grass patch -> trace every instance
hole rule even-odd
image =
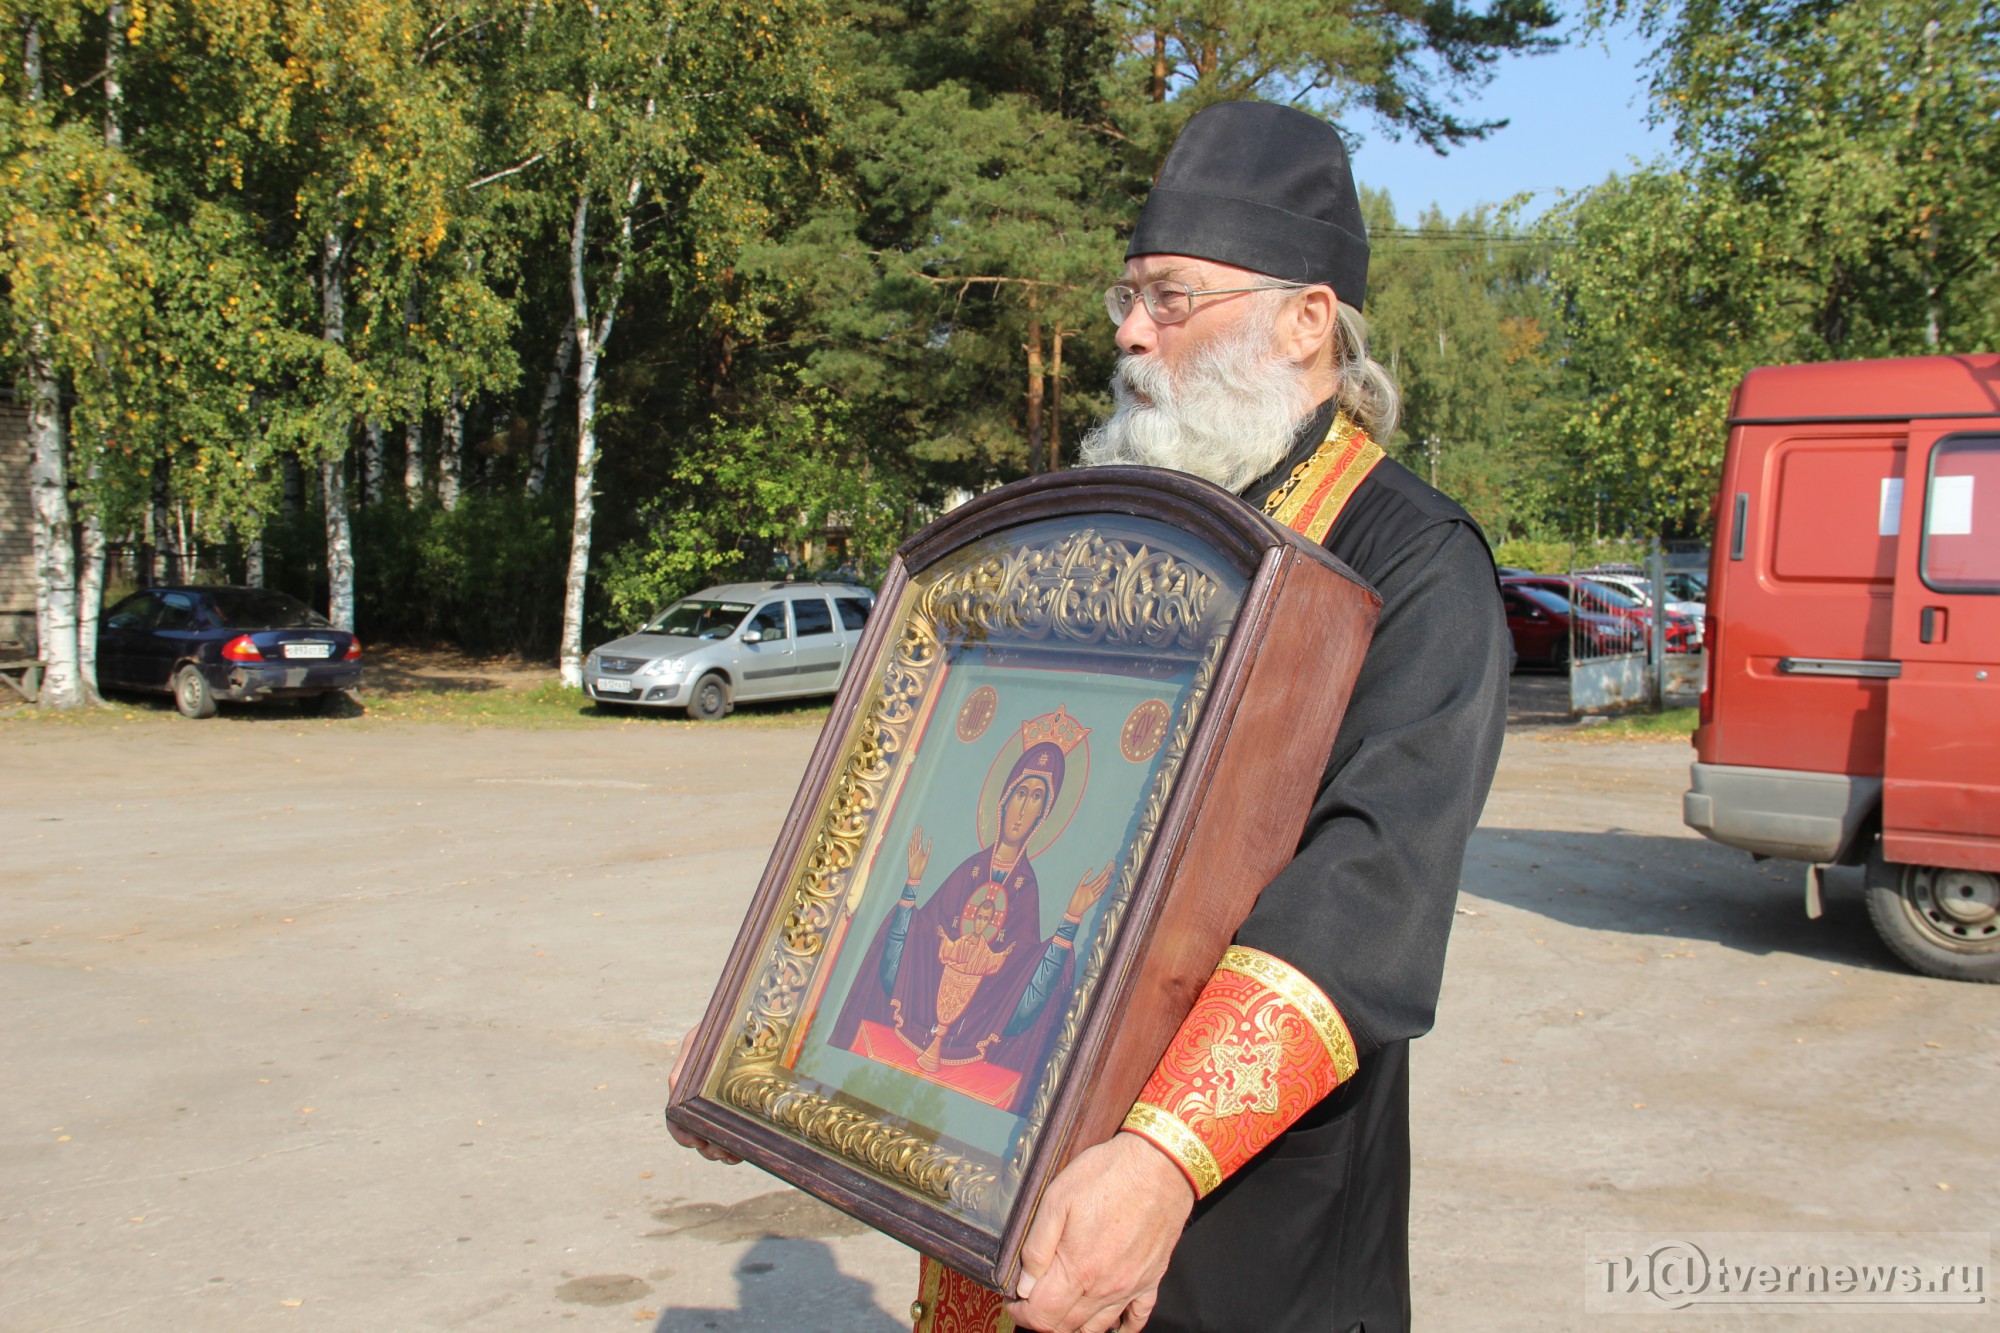
[[[681,709],[604,706],[584,698],[579,692],[552,681],[528,688],[448,689],[407,689],[381,693],[363,692],[360,703],[342,702],[325,717],[304,713],[295,703],[279,701],[247,705],[223,704],[217,717],[197,724],[181,718],[167,695],[117,694],[107,706],[62,711],[23,706],[0,711],[0,728],[90,729],[148,722],[203,726],[269,723],[317,723],[332,727],[402,724],[430,724],[527,729],[586,729],[610,726],[660,726],[698,730],[818,728],[830,715],[830,701],[825,698],[739,705],[728,717],[713,723],[691,722]]]
[[[1602,721],[1581,723],[1548,733],[1565,740],[1606,740],[1688,741],[1698,723],[1698,708],[1684,707],[1657,712],[1639,712],[1612,716]]]
[[[754,729],[819,727],[831,713],[829,700],[817,699],[740,704],[728,717],[712,723],[691,722],[682,709],[599,704],[556,681],[524,689],[409,691],[386,695],[364,696],[357,720],[542,728],[585,728],[619,724],[707,729],[748,728]]]

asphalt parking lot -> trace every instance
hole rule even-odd
[[[0,726],[0,984],[8,1090],[0,1111],[0,1329],[804,1329],[880,1333],[905,1326],[914,1263],[908,1252],[750,1169],[713,1166],[673,1147],[658,1115],[676,1045],[702,1008],[815,735],[810,727],[620,723],[568,731],[306,720],[277,711],[194,724],[155,714],[108,726]],[[1824,919],[1803,917],[1799,869],[1710,846],[1679,825],[1685,744],[1593,741],[1530,725],[1513,733],[1465,874],[1438,1029],[1415,1047],[1415,1287],[1420,1328],[1583,1328],[1587,1236],[1596,1233],[1994,1232],[2000,992],[1906,974],[1872,937],[1853,876],[1835,874]],[[1797,1315],[1685,1315],[1719,1327],[1798,1327]],[[1854,1327],[1930,1326],[1932,1319],[1878,1310]]]

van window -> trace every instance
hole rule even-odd
[[[759,631],[762,642],[785,640],[788,636],[783,602],[767,604],[758,610],[745,629]]]
[[[2000,592],[2000,436],[1958,436],[1941,441],[1934,452],[1925,503],[1921,569],[1924,581],[1932,589],[1949,592]]]
[[[843,627],[850,631],[857,631],[865,627],[873,603],[858,598],[836,597],[835,603],[838,608]]]
[[[815,596],[798,598],[792,600],[792,611],[797,633],[800,638],[832,632],[832,617],[824,598]]]
[[[1822,582],[1892,581],[1894,574],[1895,544],[1902,483],[1902,451],[1890,442],[1863,438],[1790,440],[1781,444],[1774,469],[1778,487],[1770,572],[1780,580]]]

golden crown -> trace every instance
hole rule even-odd
[[[1053,743],[1067,756],[1080,744],[1089,733],[1090,729],[1068,715],[1065,706],[1059,706],[1056,711],[1027,720],[1022,726],[1023,749],[1031,749],[1038,744]]]

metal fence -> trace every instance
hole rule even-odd
[[[1694,702],[1703,686],[1705,663],[1700,626],[1669,615],[1665,607],[1665,559],[1657,547],[1645,567],[1570,569],[1569,576],[1570,671],[1571,713],[1576,715],[1645,706],[1661,707]],[[1651,604],[1623,590],[1636,588],[1651,593]]]

